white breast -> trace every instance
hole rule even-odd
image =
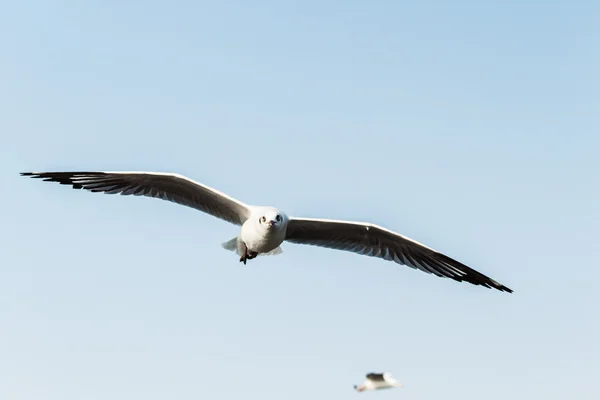
[[[276,229],[272,231],[269,231],[261,227],[258,222],[253,219],[249,219],[242,225],[241,232],[241,239],[249,250],[260,253],[266,253],[271,251],[278,247],[282,243],[285,238],[285,229]]]

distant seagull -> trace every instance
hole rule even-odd
[[[443,277],[512,293],[511,289],[453,259],[409,238],[374,224],[358,222],[290,217],[273,207],[247,205],[223,193],[178,174],[145,172],[23,172],[21,176],[29,176],[71,186],[75,189],[85,189],[92,192],[153,197],[166,200],[197,209],[241,227],[239,235],[221,245],[226,249],[234,251],[240,256],[240,262],[244,263],[260,254],[274,255],[282,252],[280,245],[285,241],[347,251],[391,261]]]
[[[403,387],[404,385],[393,378],[389,372],[383,373],[368,373],[365,380],[362,385],[354,385],[354,389],[359,392],[367,390],[377,390],[393,388],[398,387]]]

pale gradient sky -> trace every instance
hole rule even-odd
[[[432,1],[174,2],[168,1],[6,1],[0,11],[0,144],[0,225],[0,398],[9,400],[308,399],[378,399],[595,400],[600,398],[599,238],[600,234],[600,3],[592,1]],[[477,269],[515,290],[513,295],[440,278],[377,259],[313,247],[285,244],[281,256],[256,258],[244,266],[219,244],[237,234],[237,228],[196,210],[153,199],[93,194],[18,176],[18,172],[41,170],[149,170],[181,173],[249,203],[275,205],[291,215],[372,221],[413,238]],[[389,370],[407,386],[402,389],[357,395],[352,388],[367,372]]]

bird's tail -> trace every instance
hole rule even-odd
[[[234,237],[228,241],[221,243],[222,247],[227,250],[237,252],[237,254],[241,256],[243,254],[244,250],[242,242],[238,240],[238,237]],[[279,245],[278,247],[266,253],[260,253],[261,256],[266,255],[277,255],[282,253],[283,251]]]
[[[237,252],[239,253],[238,248],[238,237],[236,236],[230,240],[222,243],[222,247],[227,250]]]

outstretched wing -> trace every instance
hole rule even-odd
[[[443,277],[449,278],[460,282],[465,281],[469,283],[512,293],[512,290],[479,272],[416,241],[376,225],[366,223],[320,219],[290,218],[287,228],[286,240],[295,243],[319,246],[333,249],[349,251],[368,256],[381,258],[414,268]]]
[[[70,185],[75,189],[84,189],[94,192],[102,192],[108,194],[114,194],[144,196],[158,198],[194,208],[234,224],[241,226],[250,214],[249,206],[223,193],[178,174],[150,172],[23,172],[21,176],[29,176],[33,178],[41,178],[45,181],[50,181],[65,185]]]

